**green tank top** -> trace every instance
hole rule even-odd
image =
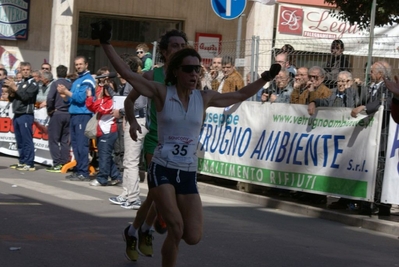
[[[158,143],[157,117],[157,113],[155,104],[153,101],[149,100],[148,102],[146,116],[146,127],[149,131],[145,136],[143,148],[145,153],[153,154],[156,147]],[[160,67],[162,68],[155,68],[153,71],[153,80],[160,83],[164,84],[165,77],[164,74],[164,67]]]

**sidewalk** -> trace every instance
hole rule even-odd
[[[376,231],[392,235],[399,236],[399,209],[397,205],[393,205],[390,216],[374,216],[358,215],[356,211],[346,210],[332,210],[327,208],[327,205],[338,200],[334,197],[328,197],[327,204],[314,204],[293,199],[288,196],[282,197],[277,194],[265,190],[254,193],[248,193],[238,190],[234,182],[222,182],[223,185],[215,184],[213,177],[199,175],[198,180],[198,186],[200,193],[205,194],[213,195],[260,205],[264,207],[282,210],[298,214],[325,219],[342,223],[348,225]]]

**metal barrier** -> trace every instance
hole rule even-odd
[[[207,57],[203,57],[203,64],[208,70],[211,66],[213,56],[230,56],[236,59],[236,63],[240,63],[236,67],[237,71],[241,74],[244,79],[248,73],[253,73],[250,79],[252,81],[256,79],[256,75],[270,68],[271,64],[275,62],[274,58],[281,50],[283,45],[290,44],[295,50],[287,52],[288,57],[293,66],[297,68],[301,67],[305,67],[309,68],[315,66],[325,67],[331,56],[331,42],[324,40],[310,38],[306,41],[294,39],[274,40],[261,39],[254,35],[252,39],[224,41],[220,43],[205,43],[205,47],[215,46],[219,48],[213,51],[206,51]],[[344,54],[349,62],[349,69],[354,79],[358,80],[359,84],[359,91],[361,99],[367,99],[369,85],[368,78],[369,68],[367,68],[368,54],[368,49],[370,41],[370,37],[360,37],[358,38],[347,38],[341,39],[344,45]],[[390,37],[378,36],[373,38],[374,46],[372,57],[372,62],[385,61],[391,65],[393,70],[388,70],[388,75],[390,79],[395,75],[399,76],[398,68],[399,64],[399,37]],[[388,124],[389,120],[385,119],[381,134],[380,154],[378,162],[378,171],[376,179],[375,194],[375,200],[379,203],[381,194],[382,183],[384,172],[386,149],[386,141],[388,138]],[[385,99],[390,93],[385,91],[383,98],[384,108],[384,117],[389,118],[390,114],[390,108]],[[159,54],[158,52],[155,61],[159,66]],[[198,47],[194,42],[192,47]]]

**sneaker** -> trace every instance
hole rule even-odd
[[[122,184],[122,180],[116,179],[114,180],[112,180],[107,183],[107,185],[112,186],[114,186]]]
[[[162,234],[166,233],[167,231],[167,227],[166,223],[162,217],[159,212],[157,212],[157,216],[155,221],[154,222],[154,228],[157,233]]]
[[[88,184],[91,186],[106,186],[106,184],[104,185],[100,183],[95,179]]]
[[[132,237],[128,235],[128,231],[130,226],[128,226],[128,227],[124,229],[122,236],[123,236],[123,240],[126,242],[126,246],[125,255],[127,258],[128,259],[132,261],[137,261],[139,254],[137,248],[137,239],[136,237]]]
[[[91,180],[87,177],[81,174],[82,175],[73,176],[75,177],[67,178],[71,181],[89,181]]]
[[[152,231],[148,230],[146,232],[142,232],[141,227],[140,228],[138,231],[138,233],[139,239],[138,237],[139,244],[138,249],[141,254],[148,257],[152,257],[153,253],[152,241],[153,239]]]
[[[126,199],[120,196],[115,196],[117,197],[110,197],[109,200],[111,203],[118,205],[121,205],[126,202]]]
[[[75,178],[79,175],[77,173],[73,173],[71,174],[66,176],[65,178],[68,179]]]
[[[25,166],[17,167],[16,170],[21,171],[34,171],[36,170],[34,166],[24,165]]]
[[[63,166],[62,164],[58,164],[60,165],[53,166],[46,169],[47,172],[58,173],[60,173]]]
[[[17,163],[19,164],[13,164],[9,166],[9,168],[14,169],[20,168],[25,166],[25,164],[21,164]]]
[[[121,207],[126,209],[137,210],[140,208],[141,204],[142,203],[138,201],[130,202],[126,200],[125,202],[121,204]]]

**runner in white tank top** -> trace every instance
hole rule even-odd
[[[197,172],[197,158],[196,153],[200,130],[203,123],[203,119],[204,109],[202,96],[200,90],[192,90],[189,100],[187,111],[184,108],[180,100],[175,86],[167,86],[166,100],[162,111],[157,113],[158,123],[158,145],[154,153],[152,161],[165,167],[194,172]]]
[[[165,84],[169,83],[174,86],[168,88],[163,84],[149,81],[129,70],[109,43],[110,33],[103,28],[99,33],[103,49],[118,73],[141,94],[150,98],[155,102],[158,114],[158,121],[159,145],[154,155],[148,175],[150,190],[157,207],[166,222],[168,230],[162,249],[162,266],[175,266],[177,258],[179,244],[182,238],[187,244],[194,245],[201,241],[203,220],[202,215],[202,203],[196,187],[196,170],[192,168],[196,163],[195,149],[190,148],[191,143],[197,146],[203,115],[207,107],[226,107],[245,100],[257,93],[259,89],[276,76],[282,67],[278,64],[273,64],[270,70],[262,73],[261,78],[238,91],[224,94],[209,90],[203,91],[196,91],[196,86],[200,81],[199,77],[201,58],[197,51],[191,48],[185,48],[173,54],[168,63]],[[202,99],[202,109],[198,106]]]

